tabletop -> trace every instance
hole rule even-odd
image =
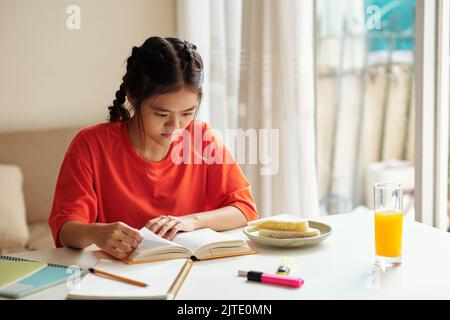
[[[253,299],[258,300],[275,299],[424,299],[450,299],[450,234],[414,221],[404,220],[402,265],[390,271],[384,272],[373,268],[374,256],[374,224],[373,213],[367,210],[358,210],[357,212],[321,217],[313,219],[327,224],[333,228],[333,233],[325,241],[309,247],[291,248],[270,247],[250,242],[257,254],[195,262],[176,299],[215,299],[228,300]],[[93,247],[83,250],[77,250],[65,248],[16,253],[11,256],[66,265],[77,265],[83,268],[92,267],[98,259],[92,254]],[[290,257],[295,261],[290,275],[301,277],[305,281],[303,287],[296,289],[251,282],[237,275],[238,270],[254,270],[274,274],[283,257]],[[61,284],[25,297],[23,299],[65,299],[69,290],[65,284]],[[247,239],[241,228],[225,232]]]

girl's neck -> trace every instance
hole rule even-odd
[[[136,119],[134,116],[127,122],[127,129],[130,140],[133,147],[141,158],[153,162],[158,162],[162,160],[166,157],[170,147],[170,142],[165,146],[159,144],[145,136],[143,132],[140,134]]]

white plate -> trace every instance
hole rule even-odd
[[[311,245],[316,244],[324,240],[333,233],[332,228],[328,225],[320,222],[312,221],[308,221],[310,227],[320,230],[320,235],[312,237],[301,238],[281,239],[270,238],[266,237],[262,237],[258,235],[258,231],[248,232],[248,226],[243,229],[244,234],[250,239],[258,243],[272,246],[283,247],[299,247]]]

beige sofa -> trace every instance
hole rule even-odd
[[[0,164],[10,164],[18,166],[22,174],[23,187],[22,187],[26,213],[26,223],[28,230],[28,241],[18,246],[5,248],[0,242],[0,252],[9,252],[52,248],[54,245],[47,221],[51,208],[56,180],[67,147],[74,136],[81,128],[69,128],[8,133],[0,133]],[[14,223],[3,219],[8,224],[7,228],[15,228]],[[5,217],[9,212],[0,212]]]

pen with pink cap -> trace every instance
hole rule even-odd
[[[298,288],[302,286],[304,282],[304,280],[300,278],[289,276],[283,276],[255,271],[238,271],[238,276],[247,277],[247,280],[252,281],[261,282],[269,284]]]

